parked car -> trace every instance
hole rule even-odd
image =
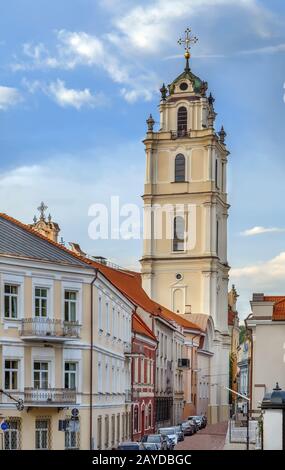
[[[181,425],[176,426],[174,427],[178,437],[178,442],[184,441],[184,433],[182,429]]]
[[[175,445],[172,439],[171,439],[166,435],[162,437],[166,438],[165,439],[167,443],[167,450],[173,450],[175,446]]]
[[[141,445],[141,450],[145,450],[150,451],[155,450],[153,451],[159,450],[159,445],[157,443],[151,442],[142,442]]]
[[[119,444],[118,449],[123,451],[132,450],[136,451],[141,449],[140,443],[138,442],[123,442]]]
[[[178,442],[178,435],[175,427],[170,427],[168,428],[160,428],[158,431],[160,434],[168,436],[168,438],[172,440],[175,446]]]
[[[193,423],[189,421],[185,421],[187,422],[183,422],[181,426],[182,426],[182,431],[183,429],[184,436],[192,436],[196,431],[196,425]]]
[[[159,433],[160,434],[154,434],[144,435],[142,438],[141,442],[144,443],[153,443],[157,444],[158,448],[158,450],[167,450],[167,443],[165,437]]]
[[[207,417],[204,415],[202,415],[202,426],[204,429],[207,425]]]
[[[202,416],[198,416],[198,415],[196,416],[190,416],[189,415],[188,420],[192,420],[191,419],[195,421],[199,429],[201,429],[203,427],[202,424]]]
[[[197,423],[194,419],[188,419],[188,420],[184,422],[191,424],[194,429],[194,433],[196,433],[199,429],[199,427]]]

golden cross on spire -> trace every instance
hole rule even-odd
[[[189,63],[191,44],[197,43],[198,39],[196,36],[192,36],[191,34],[191,30],[192,29],[188,28],[185,31],[185,39],[181,38],[178,40],[178,44],[183,46],[185,50],[186,51],[184,55],[186,59],[186,68],[189,68]]]

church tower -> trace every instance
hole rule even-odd
[[[215,357],[212,362],[211,373],[215,380],[222,373],[228,371],[229,346],[228,327],[228,277],[229,267],[227,261],[227,225],[228,209],[226,183],[228,153],[225,143],[226,134],[223,128],[217,133],[214,127],[216,114],[214,108],[214,99],[211,93],[207,95],[208,84],[193,73],[189,64],[191,42],[197,42],[188,29],[184,40],[178,41],[185,44],[185,56],[186,62],[184,70],[167,88],[164,84],[161,89],[160,114],[160,130],[154,131],[154,121],[151,115],[147,121],[148,128],[146,137],[144,141],[146,153],[146,171],[144,193],[144,240],[143,255],[141,260],[143,287],[151,298],[179,314],[189,316],[197,314],[207,314],[213,321],[215,335],[213,343],[213,350]],[[227,393],[217,392],[211,399],[216,407],[223,401],[226,409]]]

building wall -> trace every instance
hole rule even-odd
[[[132,432],[133,440],[140,441],[143,435],[154,433],[155,427],[155,405],[154,401],[156,361],[156,343],[148,338],[138,334],[134,334],[132,345],[132,351],[135,355],[132,359],[132,399],[133,403],[132,408]]]
[[[48,420],[49,448],[64,449],[64,432],[58,430],[58,420],[70,418],[72,408],[78,408],[80,419],[80,431],[76,438],[76,447],[87,449],[91,446],[95,448],[111,448],[122,440],[131,438],[131,377],[130,360],[125,353],[131,349],[131,317],[133,305],[99,274],[93,288],[93,333],[94,337],[93,352],[92,436],[90,443],[90,402],[91,316],[91,282],[94,277],[94,270],[12,259],[0,258],[0,303],[1,307],[0,332],[0,362],[1,366],[0,387],[5,389],[5,361],[16,361],[18,369],[18,382],[14,389],[6,390],[14,396],[23,399],[25,407],[23,412],[16,411],[14,402],[2,393],[0,411],[3,417],[20,418],[21,429],[19,443],[22,449],[35,449],[35,419]],[[64,318],[64,289],[76,291],[76,318],[78,322],[79,338],[72,339],[62,331],[54,338],[53,325],[62,326]],[[44,338],[39,336],[38,323],[32,329],[34,334],[27,336],[27,330],[36,323],[25,323],[25,336],[21,333],[23,322],[34,317],[35,287],[48,288],[48,323],[44,317],[40,327],[44,329]],[[18,286],[18,319],[4,319],[4,287],[5,283]],[[34,361],[48,364],[48,377],[44,392],[36,387],[34,368]],[[76,368],[76,392],[65,390],[65,374],[64,370],[66,362],[74,364]],[[47,336],[45,327],[50,329]],[[74,447],[75,440],[70,439]]]

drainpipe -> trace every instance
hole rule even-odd
[[[90,450],[92,450],[93,446],[93,435],[92,437],[93,431],[92,433],[93,425],[92,427],[93,421],[93,344],[94,340],[93,327],[93,297],[94,299],[93,291],[93,287],[98,275],[98,269],[95,269],[95,275],[90,285],[91,289],[91,296],[90,317],[90,330],[91,328],[90,336],[90,356],[91,354],[90,361]]]

